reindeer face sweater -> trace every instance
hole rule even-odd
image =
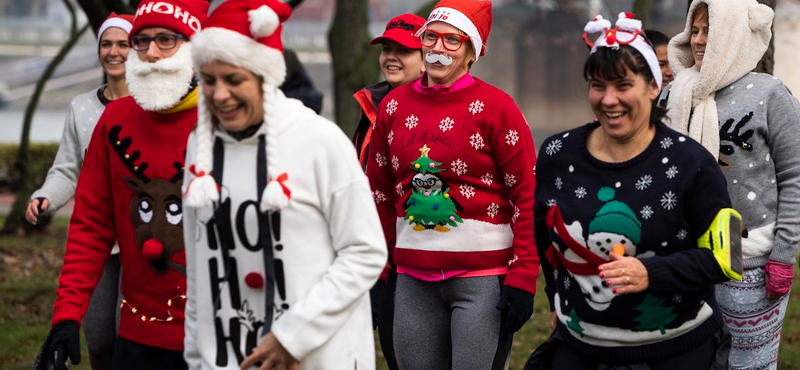
[[[533,239],[533,202],[535,155],[532,137],[527,123],[511,97],[500,90],[476,78],[474,84],[456,91],[428,94],[415,90],[413,84],[407,84],[393,90],[382,100],[370,144],[367,171],[393,262],[400,266],[423,269],[468,270],[486,269],[508,265],[510,269],[504,284],[535,293],[535,281],[538,274],[538,262]]]
[[[121,292],[123,300],[120,317],[119,336],[141,344],[172,350],[182,350],[184,309],[186,285],[182,227],[181,189],[186,140],[196,121],[196,108],[171,114],[143,111],[130,96],[108,104],[93,133],[78,182],[75,205],[71,221],[52,323],[70,320],[80,323],[115,240],[119,243],[122,266]]]

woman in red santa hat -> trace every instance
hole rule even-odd
[[[99,28],[97,34],[98,58],[108,83],[96,89],[77,96],[71,100],[58,152],[54,161],[41,188],[33,193],[27,207],[26,218],[31,224],[36,224],[40,214],[51,215],[65,205],[74,195],[81,166],[93,131],[107,104],[115,100],[129,95],[125,77],[125,65],[129,49],[128,37],[132,27],[133,15],[123,14],[119,15],[112,12]],[[118,291],[120,271],[119,248],[115,247],[103,270],[103,274],[91,298],[88,310],[84,318],[84,330],[91,363],[94,370],[110,369],[116,334],[116,324],[118,313]]]
[[[469,73],[471,65],[485,54],[492,18],[490,1],[444,0],[436,5],[425,24],[417,33],[421,38],[426,71],[418,81],[395,88],[382,100],[370,145],[367,170],[393,264],[397,266],[398,278],[395,296],[394,349],[400,369],[503,368],[510,351],[512,335],[531,317],[539,263],[533,240],[533,201],[535,157],[533,141],[528,125],[511,97]]]
[[[227,0],[209,16],[205,29],[192,38],[194,65],[199,74],[201,91],[197,126],[188,143],[184,223],[187,257],[188,299],[186,313],[185,357],[191,369],[290,369],[341,369],[345,368],[374,369],[375,361],[368,291],[386,264],[386,249],[367,180],[358,163],[352,144],[335,124],[315,114],[298,100],[286,98],[278,88],[287,73],[282,55],[281,25],[290,15],[290,7],[277,0]]]

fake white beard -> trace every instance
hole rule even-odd
[[[126,69],[126,78],[129,91],[139,106],[148,111],[157,111],[171,108],[178,104],[181,98],[187,93],[192,81],[193,71],[191,56],[191,43],[183,42],[173,56],[151,63],[141,60],[135,50],[131,49],[125,65]]]
[[[429,52],[425,56],[426,61],[431,64],[438,62],[439,62],[445,66],[447,66],[451,65],[453,61],[452,59],[453,58],[446,55],[440,54],[434,54]]]

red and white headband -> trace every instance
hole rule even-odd
[[[659,87],[659,92],[663,79],[660,67],[654,49],[650,43],[645,39],[641,21],[634,18],[634,14],[630,13],[620,13],[615,25],[612,29],[611,23],[600,15],[597,16],[584,27],[583,39],[590,48],[592,54],[600,47],[607,47],[617,51],[621,45],[627,45],[633,47],[643,55]],[[595,42],[590,42],[588,38],[588,34],[601,33]]]

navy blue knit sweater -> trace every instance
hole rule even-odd
[[[654,139],[641,154],[623,163],[608,163],[597,160],[589,152],[586,145],[588,133],[599,128],[599,123],[591,123],[546,139],[538,156],[534,214],[536,242],[547,284],[546,290],[552,309],[558,313],[560,336],[576,350],[606,363],[633,364],[670,357],[687,351],[709,340],[721,327],[722,321],[714,296],[714,284],[726,280],[711,251],[697,247],[697,239],[706,231],[719,210],[731,207],[725,180],[714,158],[698,143],[662,124],[658,125]],[[627,255],[640,258],[649,273],[649,288],[641,293],[617,295],[600,283],[597,266],[609,260],[608,254],[616,244],[624,245]]]

